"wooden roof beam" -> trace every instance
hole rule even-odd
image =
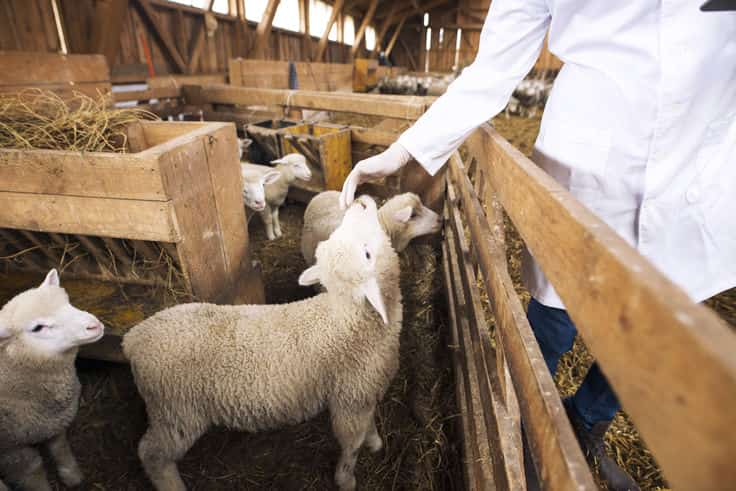
[[[188,73],[194,74],[203,48],[206,35],[206,21],[203,13],[201,26],[197,33],[197,37],[191,53],[189,57],[189,63],[187,69]],[[209,4],[205,12],[211,12],[214,6],[214,0],[209,0]]]
[[[257,58],[266,59],[266,51],[274,17],[279,4],[281,0],[269,0],[263,15],[256,29],[256,40],[255,45],[252,51],[253,58]]]
[[[368,26],[373,20],[379,0],[371,0],[371,2],[357,33],[352,47],[351,48],[351,57],[354,57],[358,51],[361,43],[363,39],[365,31]]]
[[[404,15],[401,19],[395,30],[385,51],[385,56],[388,58],[390,55],[400,34],[408,15]]]
[[[96,53],[101,53],[106,57],[109,67],[112,67],[115,62],[121,43],[121,35],[124,23],[127,18],[129,0],[111,0],[110,2],[98,3],[95,12],[95,21],[93,29],[92,42],[92,51]]]
[[[395,17],[397,3],[393,2],[390,9],[388,17],[386,17],[382,25],[380,31],[376,35],[374,48],[370,56],[372,58],[376,58],[378,54],[381,50],[381,46],[383,38],[386,34]]]
[[[158,17],[149,0],[136,0],[136,4],[144,20],[150,24],[155,35],[163,46],[164,50],[174,62],[180,72],[187,73],[187,65],[178,50],[173,40],[169,35],[168,31],[166,31],[160,23]]]
[[[327,47],[329,38],[329,34],[344,5],[344,0],[336,0],[333,6],[330,18],[326,26],[322,36],[319,42],[317,54],[314,61],[321,61],[323,57]]]

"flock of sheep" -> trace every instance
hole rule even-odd
[[[147,475],[158,491],[186,490],[176,465],[198,438],[214,426],[254,432],[300,423],[328,409],[332,428],[342,450],[335,472],[335,481],[341,490],[356,488],[354,469],[360,448],[364,445],[372,452],[383,448],[375,423],[375,409],[398,369],[402,306],[398,253],[415,237],[440,231],[440,217],[424,206],[416,195],[407,193],[395,196],[378,209],[374,199],[361,195],[347,211],[338,207],[338,192],[326,191],[313,198],[305,211],[301,251],[309,267],[299,276],[299,285],[321,285],[321,292],[310,298],[289,304],[225,306],[201,303],[183,304],[161,311],[132,328],[124,337],[123,347],[148,414],[149,426],[137,449]],[[46,450],[56,466],[59,477],[66,486],[77,486],[83,478],[65,435],[78,410],[80,387],[74,364],[79,346],[100,340],[104,326],[92,315],[72,306],[53,269],[40,286],[18,294],[0,312],[0,491],[7,491],[6,484],[20,489],[50,490],[39,448]],[[294,178],[308,180],[312,177],[303,155],[291,154],[274,162],[275,167],[242,164],[244,203],[261,214],[270,240],[282,235],[277,213]]]

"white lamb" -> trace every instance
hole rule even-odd
[[[57,270],[51,270],[41,285],[17,295],[0,310],[0,480],[0,489],[5,489],[2,479],[14,489],[51,490],[37,446],[44,447],[57,466],[59,477],[66,486],[75,486],[81,483],[83,476],[67,442],[66,432],[77,413],[81,388],[76,373],[74,363],[79,346],[97,341],[102,337],[105,328],[96,317],[72,306],[64,289],[60,287]]]
[[[302,301],[279,305],[220,306],[208,304],[185,304],[162,311],[133,328],[124,338],[123,349],[130,362],[139,391],[146,403],[150,427],[139,444],[139,456],[148,475],[159,491],[186,489],[175,465],[201,435],[214,425],[255,432],[303,422],[328,408],[334,433],[342,449],[334,480],[344,490],[355,489],[354,465],[363,442],[374,452],[383,447],[374,420],[374,412],[397,370],[402,312],[398,257],[378,222],[376,204],[363,196],[348,209],[341,226],[317,248],[317,263],[303,272],[298,281],[302,285],[323,284],[328,291]]]
[[[268,239],[272,240],[282,236],[279,219],[279,209],[285,201],[291,184],[297,179],[305,181],[311,180],[312,175],[304,155],[293,153],[271,162],[275,167],[252,164],[241,164],[243,171],[243,175],[255,176],[261,174],[266,174],[274,169],[280,173],[281,178],[273,182],[265,183],[265,207],[259,210],[254,208],[260,215],[263,221]]]
[[[423,205],[420,198],[415,193],[404,193],[395,196],[385,202],[379,211],[379,220],[392,242],[393,248],[398,252],[403,251],[412,239],[424,235],[438,232],[441,227],[441,217],[436,213]],[[308,265],[313,264],[315,259],[314,253],[318,244],[329,237],[332,232],[340,223],[344,214],[339,205],[339,191],[325,191],[312,198],[304,213],[301,240],[301,249],[303,257]]]
[[[265,212],[267,204],[265,187],[276,182],[282,177],[281,173],[275,170],[270,170],[267,172],[255,171],[247,167],[248,164],[241,164],[241,171],[243,179],[243,198],[245,206],[257,212]]]

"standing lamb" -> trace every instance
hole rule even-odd
[[[96,317],[72,306],[64,289],[60,287],[57,270],[51,270],[39,287],[17,294],[0,311],[0,410],[0,478],[14,488],[37,490],[50,490],[40,453],[35,447],[40,445],[46,449],[56,465],[61,481],[68,486],[75,486],[81,483],[83,476],[67,442],[66,432],[77,413],[81,389],[74,363],[79,346],[97,341],[102,337],[105,328]],[[0,489],[5,488],[0,480]]]
[[[267,183],[265,187],[266,199],[265,209],[258,210],[265,226],[268,239],[272,240],[282,236],[279,219],[279,209],[285,201],[291,184],[297,179],[305,181],[311,180],[312,175],[304,155],[293,153],[271,162],[275,167],[276,171],[280,172],[281,178],[273,182]],[[241,164],[244,175],[256,175],[266,173],[275,168],[253,164]]]
[[[241,170],[243,182],[243,198],[245,206],[258,212],[263,212],[266,208],[267,204],[265,187],[276,182],[282,177],[280,172],[274,170],[270,170],[266,172],[254,171],[245,166],[247,164],[241,164]]]
[[[390,238],[394,249],[398,252],[403,251],[412,239],[424,235],[438,232],[441,227],[441,219],[439,215],[423,205],[420,198],[415,193],[405,193],[395,196],[388,200],[379,210],[379,218],[384,230]],[[339,205],[340,192],[336,191],[325,191],[312,198],[304,213],[301,241],[301,252],[308,266],[314,263],[316,246],[322,241],[327,239],[340,223],[344,214]]]
[[[305,300],[281,305],[218,306],[209,304],[185,304],[162,311],[133,328],[124,338],[123,349],[130,362],[139,391],[146,403],[150,427],[139,444],[139,456],[148,475],[159,491],[185,490],[175,464],[204,432],[216,425],[252,432],[267,430],[308,420],[328,408],[334,433],[342,449],[334,481],[344,490],[355,489],[354,465],[363,442],[373,452],[383,447],[374,420],[375,405],[381,400],[397,370],[402,312],[398,257],[378,222],[376,204],[363,196],[349,208],[340,227],[317,249],[317,263],[303,272],[298,281],[302,285],[323,284],[328,291]]]

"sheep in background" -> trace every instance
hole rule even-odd
[[[241,171],[243,179],[243,197],[245,206],[257,212],[263,212],[266,208],[267,203],[265,186],[272,184],[279,180],[282,176],[280,172],[270,169],[266,172],[254,171],[245,166],[249,164],[241,164]]]
[[[395,196],[388,200],[379,210],[379,220],[384,230],[390,238],[394,249],[398,252],[403,251],[408,245],[411,240],[419,236],[439,232],[441,225],[440,216],[422,204],[421,200],[415,193],[405,193]],[[308,265],[313,264],[315,259],[314,254],[318,244],[322,241],[327,239],[340,223],[344,214],[339,205],[339,191],[325,191],[312,198],[305,211],[301,239],[301,249],[303,257]]]
[[[84,478],[66,440],[66,431],[77,414],[81,389],[74,364],[79,346],[95,342],[102,337],[105,328],[96,317],[72,306],[65,291],[60,285],[57,270],[51,270],[40,286],[18,294],[0,310],[0,436],[0,478],[15,488],[39,490],[50,490],[40,453],[35,447],[41,445],[55,462],[60,479],[67,486],[78,486]],[[0,480],[0,489],[5,488]]]
[[[313,177],[304,156],[296,153],[292,153],[271,162],[275,167],[264,166],[253,164],[241,164],[245,175],[256,175],[269,173],[275,169],[280,175],[279,179],[265,183],[265,207],[259,210],[252,208],[259,212],[265,227],[268,239],[272,240],[282,236],[279,219],[279,209],[285,201],[290,187],[295,180],[309,181]]]
[[[208,304],[186,304],[167,309],[140,323],[124,336],[123,348],[148,411],[149,427],[138,448],[145,471],[159,491],[185,490],[175,464],[210,427],[221,426],[252,432],[267,430],[305,421],[328,408],[334,432],[342,450],[334,479],[342,490],[355,489],[354,465],[363,442],[374,452],[383,447],[374,420],[375,405],[382,398],[398,368],[402,307],[399,283],[399,261],[379,223],[375,201],[361,196],[347,211],[341,225],[316,249],[317,263],[303,272],[298,281],[302,285],[323,284],[327,291],[305,300],[281,305],[220,306]]]
[[[244,160],[244,155],[248,156],[247,155],[247,151],[250,146],[251,146],[252,142],[252,140],[247,138],[238,138],[239,160],[242,161]]]

